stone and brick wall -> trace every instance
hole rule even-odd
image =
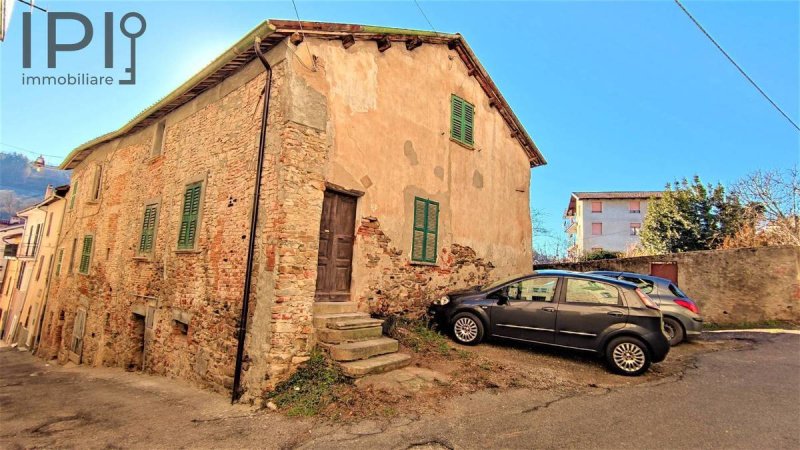
[[[666,262],[676,262],[678,267],[678,284],[684,292],[699,303],[702,314],[707,322],[719,324],[732,324],[773,320],[790,321],[800,323],[800,247],[784,246],[690,252],[674,254],[548,265],[537,265],[536,269],[553,268],[580,271],[605,270],[622,271],[650,274],[651,263]]]

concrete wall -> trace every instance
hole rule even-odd
[[[722,324],[776,320],[790,321],[800,323],[800,247],[785,246],[690,252],[666,255],[536,266],[535,269],[554,268],[579,271],[604,270],[625,271],[649,274],[651,262],[676,262],[678,266],[678,284],[690,297],[698,302],[702,314],[707,322]]]
[[[577,201],[576,221],[578,221],[577,248],[578,254],[587,253],[598,247],[608,251],[623,252],[640,243],[639,237],[631,234],[630,223],[636,223],[642,224],[647,213],[648,203],[647,199],[636,199],[640,201],[640,213],[629,213],[629,201],[634,199],[609,199],[591,200],[587,199]],[[592,235],[592,223],[603,223],[603,235]],[[591,210],[592,201],[601,201],[603,205],[602,212],[594,214]]]

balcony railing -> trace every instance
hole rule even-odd
[[[13,258],[17,256],[18,249],[19,245],[17,244],[5,244],[3,253],[3,257],[6,258]]]
[[[18,244],[19,248],[16,255],[19,258],[32,258],[36,256],[39,246],[39,242],[35,243]]]

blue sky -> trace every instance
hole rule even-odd
[[[628,2],[444,2],[420,1],[437,31],[462,32],[548,160],[549,164],[532,170],[531,206],[545,213],[545,225],[561,236],[561,214],[572,191],[661,189],[668,180],[697,174],[707,181],[729,183],[752,170],[796,166],[800,157],[800,133],[781,117],[712,45],[671,0]],[[0,106],[0,151],[11,152],[21,148],[48,155],[48,164],[56,164],[75,146],[118,127],[181,83],[265,18],[294,18],[291,1],[259,2],[67,2],[39,0],[36,4],[54,11],[77,11],[93,19],[96,38],[85,51],[59,55],[57,73],[88,71],[102,72],[102,12],[113,11],[117,20],[128,11],[139,11],[147,20],[147,31],[137,42],[137,84],[133,86],[91,87],[22,87],[21,73],[45,75],[45,14],[33,12],[33,68],[23,71],[21,61],[22,12],[29,9],[18,2],[6,42],[0,44]],[[687,0],[683,4],[795,121],[800,121],[800,1],[695,1]],[[426,29],[430,28],[413,2],[296,2],[302,19]],[[115,35],[115,69],[107,72],[121,79],[129,51],[126,38]],[[77,27],[64,26],[58,40],[77,34]],[[549,241],[536,237],[537,245]]]

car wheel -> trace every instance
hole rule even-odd
[[[453,321],[453,328],[452,330],[454,339],[459,343],[467,345],[476,345],[482,341],[484,334],[484,328],[481,320],[471,313],[461,313],[456,315]]]
[[[670,346],[675,346],[679,344],[683,341],[685,337],[685,333],[682,326],[679,321],[673,318],[669,317],[663,317],[664,325],[664,330],[668,337]]]
[[[622,375],[631,376],[636,376],[645,372],[650,366],[652,361],[649,350],[639,339],[628,336],[624,336],[612,340],[608,345],[605,352],[606,360],[610,368],[615,372]]]

